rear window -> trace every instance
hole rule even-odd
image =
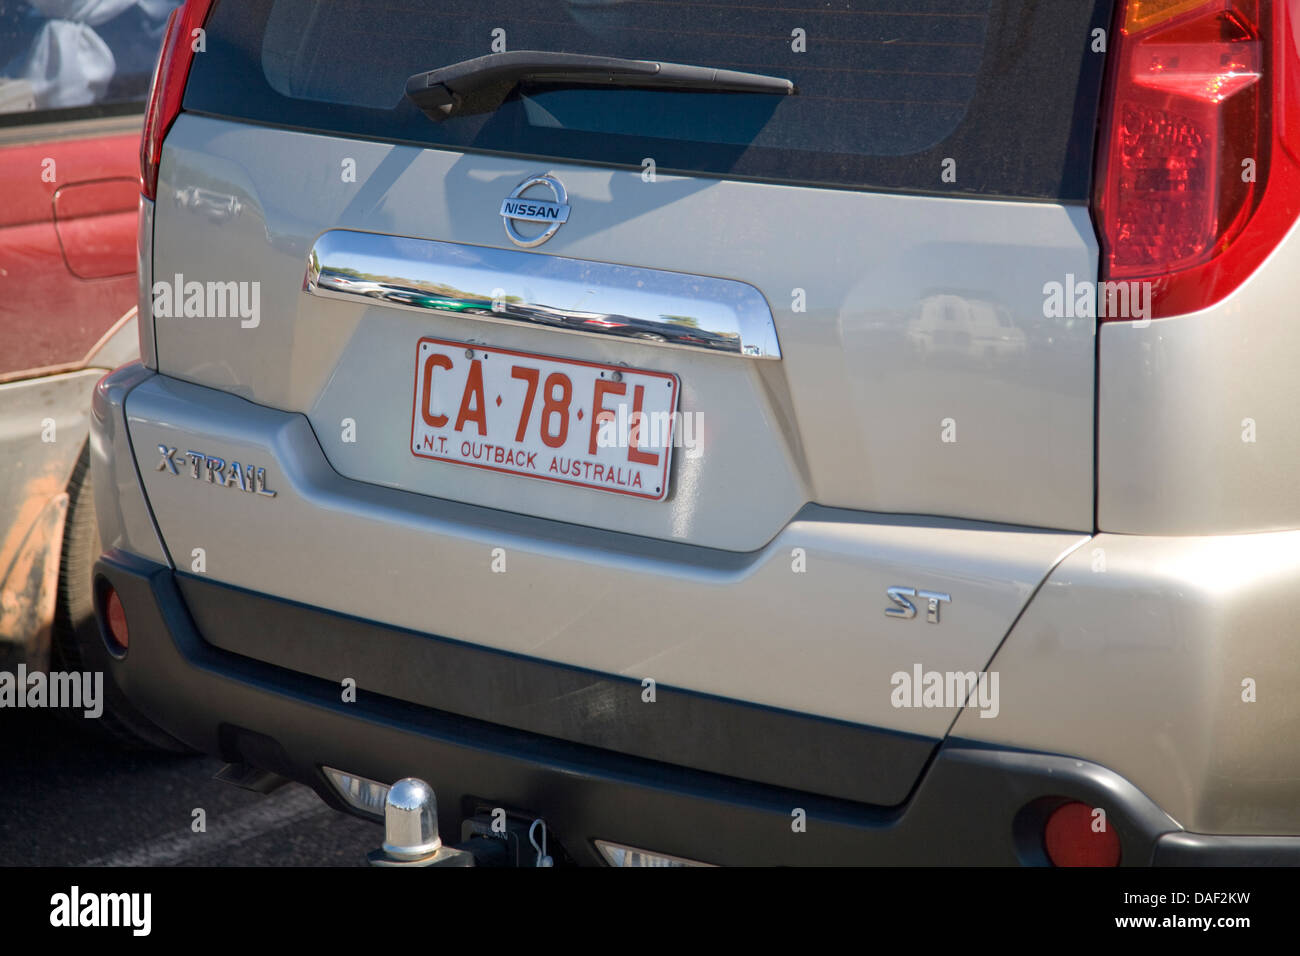
[[[197,57],[184,103],[187,110],[297,128],[472,151],[500,152],[640,168],[650,158],[661,171],[832,186],[1084,201],[1088,190],[1102,56],[1091,51],[1093,29],[1107,26],[1111,0],[1045,4],[1026,0],[842,0],[832,7],[821,0],[704,3],[691,0],[341,0],[220,2],[208,26],[208,51]],[[571,52],[676,62],[775,75],[793,80],[798,96],[521,85],[496,112],[432,122],[402,96],[409,75],[504,49]]]

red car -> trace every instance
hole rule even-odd
[[[140,130],[145,103],[163,29],[176,0],[29,3],[0,1],[0,671],[24,664],[29,671],[79,667],[82,642],[95,636],[89,566],[100,551],[90,485],[87,443],[91,390],[103,373],[136,355],[136,245]],[[174,742],[110,700],[100,723],[130,741],[174,746]]]

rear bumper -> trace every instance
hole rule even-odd
[[[1300,838],[1210,838],[1185,832],[1128,781],[1095,764],[1055,755],[995,749],[951,739],[941,746],[906,803],[889,809],[801,793],[573,744],[363,692],[354,703],[343,702],[339,684],[252,660],[212,646],[199,634],[173,573],[165,566],[114,550],[99,560],[95,571],[120,594],[130,624],[131,650],[109,675],[148,716],[178,738],[203,751],[278,773],[311,786],[333,807],[344,809],[319,770],[327,765],[386,782],[411,774],[431,782],[439,796],[440,827],[457,834],[462,818],[495,805],[544,817],[553,836],[578,862],[598,863],[593,840],[602,839],[712,863],[751,865],[950,864],[1034,865],[1045,862],[1038,837],[1044,816],[1061,800],[1078,800],[1107,810],[1107,819],[1120,835],[1124,863],[1300,863]],[[238,591],[227,597],[231,614],[268,599]],[[798,808],[806,812],[806,830],[791,826]]]
[[[544,817],[569,854],[594,863],[596,838],[707,862],[750,864],[1031,864],[1045,862],[1039,838],[1043,817],[1065,798],[1102,808],[1121,839],[1124,863],[1300,863],[1285,735],[1230,733],[1255,714],[1286,730],[1290,697],[1272,693],[1268,707],[1222,707],[1220,676],[1237,699],[1239,674],[1273,674],[1279,688],[1296,665],[1278,624],[1300,577],[1278,563],[1266,580],[1238,573],[1289,548],[1295,534],[1195,541],[1102,537],[1058,565],[993,658],[1007,694],[997,721],[968,707],[951,728],[941,710],[921,714],[943,724],[931,733],[887,722],[918,713],[884,708],[851,721],[806,716],[827,700],[854,702],[859,675],[892,673],[890,632],[862,633],[884,619],[871,591],[904,567],[935,571],[932,550],[911,548],[918,524],[816,515],[796,530],[825,545],[815,585],[828,590],[820,606],[851,616],[855,631],[829,619],[787,627],[790,540],[749,555],[701,554],[666,544],[647,559],[645,541],[572,529],[345,482],[329,469],[301,422],[218,392],[161,379],[136,403],[137,388],[156,376],[137,365],[114,372],[96,388],[91,442],[97,507],[106,552],[98,572],[121,593],[131,626],[131,652],[107,674],[150,719],[195,748],[306,782],[342,810],[320,771],[324,765],[385,782],[416,774],[436,786],[445,832],[483,807],[501,806]],[[511,589],[580,574],[624,621],[629,599],[655,597],[640,617],[647,628],[680,630],[663,609],[691,606],[692,643],[715,648],[718,665],[699,671],[718,680],[777,673],[812,705],[784,706],[742,687],[700,688],[663,679],[654,709],[643,707],[638,669],[601,660],[590,670],[522,654],[507,641],[549,615],[573,614],[561,595],[543,607],[473,590],[488,547],[504,541],[511,553]],[[256,501],[153,471],[132,449],[153,449],[162,427],[191,432],[222,457],[269,462],[281,497],[275,513],[247,510]],[[954,571],[970,567],[966,539],[1010,554],[1043,537],[1031,559],[998,562],[980,581],[991,604],[1059,546],[1053,535],[937,527],[932,543]],[[378,523],[394,533],[380,575],[371,567],[373,548],[336,546]],[[225,561],[219,576],[177,574],[201,548]],[[452,622],[453,642],[381,613],[398,606],[416,621]],[[970,656],[962,629],[926,632],[934,653],[943,640]],[[584,661],[611,648],[603,632],[574,651]],[[1252,765],[1244,776],[1220,773],[1225,757]],[[355,678],[359,699],[343,703],[340,680]],[[790,633],[819,653],[791,654]],[[722,586],[729,590],[728,614],[716,613]]]

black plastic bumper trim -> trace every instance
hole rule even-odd
[[[223,650],[336,683],[349,676],[365,692],[566,741],[724,775],[880,806],[904,803],[939,742],[934,739],[828,719],[657,685],[653,704],[645,701],[642,681],[556,663],[375,623],[182,574],[176,580],[202,638]]]
[[[1154,860],[1155,865],[1176,867],[1193,866],[1237,867],[1250,866],[1300,866],[1300,836],[1248,836],[1199,834],[1186,831],[1166,834],[1159,839],[1156,845]]]

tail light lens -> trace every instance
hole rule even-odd
[[[176,117],[180,112],[185,86],[198,42],[194,32],[203,27],[213,0],[187,0],[184,4],[172,12],[168,21],[153,78],[140,147],[141,191],[149,199],[155,199],[162,143]]]
[[[1166,316],[1199,310],[1219,301],[1244,281],[1279,243],[1300,213],[1300,0],[1123,0],[1112,42],[1095,202],[1103,246],[1103,279],[1151,282],[1152,316]]]

